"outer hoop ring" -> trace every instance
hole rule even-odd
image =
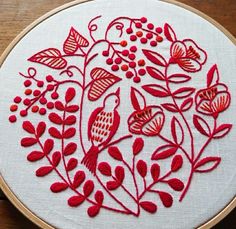
[[[65,4],[52,10],[45,14],[41,17],[36,20],[28,26],[18,35],[15,38],[4,51],[0,58],[0,68],[5,60],[7,58],[11,51],[23,37],[35,27],[42,22],[48,18],[61,11],[74,6],[77,5],[88,2],[92,1],[94,0],[76,0],[70,3]],[[4,193],[14,206],[24,215],[38,226],[41,228],[50,229],[54,229],[54,227],[43,220],[36,215],[27,208],[17,197],[12,191],[4,179],[0,172],[0,187]],[[233,44],[236,45],[236,39],[230,32],[217,22],[213,19],[200,11],[183,3],[178,2],[174,0],[160,0],[160,1],[175,5],[196,14],[204,19],[208,21],[226,35]],[[215,225],[230,213],[236,206],[236,197],[234,197],[222,210],[206,222],[199,226],[198,229],[205,229],[213,227]]]

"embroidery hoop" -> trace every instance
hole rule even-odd
[[[22,38],[26,35],[35,27],[42,22],[48,18],[61,11],[74,6],[77,5],[88,2],[93,0],[77,0],[70,3],[61,6],[49,12],[38,19],[31,24],[20,33],[10,44],[3,53],[0,59],[0,65],[1,67],[5,60],[12,50]],[[28,218],[40,227],[45,228],[54,228],[46,222],[41,219],[36,215],[29,210],[17,197],[11,190],[0,173],[0,187],[5,194],[19,211],[20,211]],[[161,1],[178,6],[196,14],[200,16],[212,24],[216,27],[222,32],[231,40],[233,44],[236,44],[236,40],[233,35],[217,22],[208,16],[201,12],[189,6],[182,3],[171,0],[161,0]],[[236,196],[227,204],[228,205],[207,222],[206,222],[199,226],[199,229],[209,228],[215,225],[230,213],[236,206]]]

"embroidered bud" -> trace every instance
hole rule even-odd
[[[98,165],[98,169],[103,175],[107,176],[111,176],[112,172],[111,174],[111,166],[106,162],[102,162]]]
[[[136,138],[134,142],[132,147],[133,149],[133,155],[135,155],[135,156],[141,152],[144,146],[144,142],[142,138]]]
[[[141,177],[142,175],[143,179],[147,174],[147,165],[145,161],[141,160],[139,160],[137,164],[137,170],[139,173]]]
[[[183,159],[181,155],[176,155],[173,159],[171,164],[171,168],[172,172],[176,172],[177,171],[181,168],[183,163]]]
[[[124,160],[123,159],[122,155],[119,149],[117,148],[119,147],[111,146],[113,147],[109,147],[108,150],[109,155],[116,160],[120,161]]]

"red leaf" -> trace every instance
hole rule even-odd
[[[215,66],[214,64],[208,72],[207,75],[207,87],[211,87],[213,85],[218,83],[219,81],[219,74],[217,65],[215,63]]]
[[[73,154],[77,149],[77,144],[76,144],[72,142],[68,144],[65,148],[63,154],[66,156]]]
[[[209,172],[213,170],[218,166],[221,161],[221,158],[219,157],[208,157],[204,158],[197,162],[195,166],[194,167],[195,172],[203,173],[205,172]]]
[[[86,181],[83,187],[83,191],[85,196],[87,197],[93,192],[94,188],[94,184],[92,180],[87,180],[89,181]]]
[[[171,164],[171,171],[174,172],[178,171],[182,166],[183,164],[183,159],[181,155],[178,155],[174,156],[174,157]]]
[[[162,202],[164,206],[168,208],[172,206],[173,202],[173,197],[168,193],[159,191],[158,193]]]
[[[39,123],[36,130],[36,134],[39,139],[44,133],[46,129],[46,123],[44,122],[39,122]]]
[[[76,196],[73,196],[68,199],[68,205],[71,207],[76,207],[80,205],[84,202],[85,199],[84,196],[80,195]]]
[[[184,189],[184,185],[182,181],[176,178],[175,178],[168,180],[167,184],[168,182],[168,184],[173,190],[178,191],[182,191]]]
[[[169,96],[169,92],[162,86],[155,84],[148,84],[150,85],[145,85],[141,87],[147,92],[153,96],[158,97],[165,97]]]
[[[54,167],[58,166],[59,162],[60,164],[61,157],[61,153],[59,151],[55,151],[57,152],[54,152],[52,156],[52,160],[53,166],[56,166]]]
[[[63,123],[62,119],[58,114],[54,113],[50,113],[49,116],[49,120],[54,123],[60,125]]]
[[[178,108],[173,104],[169,103],[163,103],[165,104],[161,104],[165,109],[171,112],[179,112]]]
[[[153,164],[151,167],[151,174],[154,181],[157,182],[159,178],[160,172],[160,166],[157,164]]]
[[[132,146],[133,151],[133,155],[135,155],[135,156],[141,152],[144,146],[144,142],[142,138],[136,138]]]
[[[146,105],[145,97],[136,89],[133,87],[131,87],[131,91],[130,95],[132,104],[134,109],[138,111],[142,109],[144,109],[144,108]]]
[[[122,79],[114,75],[102,68],[94,68],[91,72],[90,74],[92,79],[91,85],[88,92],[88,99],[91,101],[95,101],[101,97],[110,87],[121,80]]]
[[[67,63],[67,61],[62,57],[61,52],[57,49],[53,48],[49,48],[39,52],[33,56],[28,59],[30,61],[45,65],[51,68],[56,69],[62,69],[66,67]]]
[[[74,128],[70,128],[68,129],[64,132],[63,137],[67,139],[71,138],[75,135],[76,131],[76,129]]]
[[[111,166],[106,162],[101,162],[100,164],[99,162],[98,169],[101,173],[102,174],[106,176],[111,176],[112,172],[111,174]]]
[[[98,190],[95,194],[95,199],[97,203],[101,205],[103,203],[104,197],[103,192]]]
[[[179,148],[175,145],[174,145],[166,144],[168,145],[163,145],[157,148],[152,155],[152,160],[158,160],[167,158],[175,154],[178,149]]]
[[[56,101],[55,104],[55,108],[60,111],[64,111],[65,108],[62,102],[60,101]]]
[[[71,171],[76,168],[78,164],[78,160],[74,158],[72,158],[68,161],[67,165],[67,169],[66,167],[67,171]]]
[[[44,167],[40,167],[36,172],[36,176],[41,177],[45,176],[50,173],[53,169],[53,167],[51,166],[42,166]]]
[[[74,177],[73,186],[74,188],[78,188],[84,181],[86,177],[84,171],[77,171]]]
[[[117,166],[115,169],[115,175],[117,180],[121,183],[123,182],[125,176],[125,172],[123,167],[121,166]]]
[[[71,102],[74,98],[76,94],[75,89],[71,87],[69,88],[68,88],[66,92],[65,99],[66,103],[67,103]]]
[[[47,139],[44,144],[43,150],[44,150],[45,155],[47,155],[51,152],[54,147],[54,141],[51,139]]]
[[[163,56],[156,52],[150,50],[146,50],[144,49],[142,50],[144,54],[147,58],[148,60],[157,65],[162,66],[166,66],[167,64],[167,63]]]
[[[25,137],[27,138],[23,138],[21,141],[21,146],[26,147],[28,147],[32,146],[37,143],[37,140],[35,138]]]
[[[230,131],[232,127],[232,124],[223,124],[216,128],[215,132],[214,130],[213,138],[214,138],[216,139],[221,138],[228,134]]]
[[[147,174],[147,165],[145,161],[141,160],[139,160],[137,164],[137,170],[141,177],[142,175],[143,179]]]
[[[189,87],[182,87],[184,88],[177,89],[177,90],[173,92],[174,97],[178,99],[185,98],[189,96],[195,92],[195,88]]]
[[[59,130],[54,127],[50,127],[52,128],[49,128],[49,134],[53,137],[59,139],[63,138],[62,137],[61,132],[60,134]]]
[[[188,110],[192,107],[193,103],[193,98],[188,98],[185,100],[184,101],[181,105],[180,110],[184,112]]]
[[[110,190],[116,190],[120,185],[120,183],[116,181],[108,181],[106,185],[107,189]]]
[[[34,162],[39,160],[43,158],[45,155],[43,152],[37,151],[33,151],[27,156],[27,160],[31,162]]]
[[[193,123],[197,130],[202,134],[209,137],[211,135],[211,131],[209,126],[205,120],[202,117],[195,115],[193,117]]]
[[[69,34],[63,45],[63,50],[66,54],[71,55],[75,53],[78,49],[80,47],[88,47],[89,43],[88,40],[79,33],[72,27],[71,28]]]
[[[142,201],[141,203],[140,201],[140,206],[146,211],[153,214],[154,213],[157,211],[157,207],[156,204],[152,203],[154,202],[146,201]]]
[[[64,122],[65,125],[72,125],[76,123],[76,117],[77,116],[71,115],[67,117]]]
[[[117,148],[119,147],[114,146],[112,146],[108,148],[108,152],[110,156],[116,160],[120,161],[124,160],[123,159],[122,155],[119,149]]]
[[[99,215],[100,207],[101,206],[94,205],[96,206],[92,206],[88,208],[87,212],[90,217],[95,217],[98,213]]]
[[[171,26],[167,23],[165,23],[164,28],[164,34],[167,39],[168,40],[172,42],[176,41],[177,39],[176,35],[174,31]]]
[[[150,66],[147,66],[146,69],[149,75],[154,78],[158,80],[165,81],[165,77],[162,72],[155,68]]]
[[[191,78],[191,77],[187,75],[179,73],[180,74],[174,74],[168,77],[168,81],[172,83],[182,83],[187,82],[192,79]]]
[[[79,110],[79,106],[77,105],[71,105],[69,106],[68,106],[65,108],[66,112],[74,113],[78,111]]]
[[[183,142],[184,138],[184,134],[183,129],[179,121],[180,120],[176,120],[178,119],[174,116],[172,119],[171,124],[171,132],[174,140],[176,144],[181,145]]]
[[[35,134],[35,129],[31,122],[29,121],[24,121],[22,126],[25,131],[31,134]]]

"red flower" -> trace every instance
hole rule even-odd
[[[190,39],[186,39],[182,41],[177,41],[173,42],[171,46],[170,51],[171,56],[170,63],[177,63],[184,71],[191,72],[196,72],[200,70],[201,70],[202,66],[206,62],[207,56],[206,52],[197,45],[193,40]]]
[[[217,117],[219,113],[223,112],[225,110],[229,107],[231,98],[229,91],[228,93],[228,88],[225,84],[219,83],[217,83],[212,86],[198,91],[195,98],[196,106],[196,110],[201,113],[206,115],[210,115],[214,117]]]
[[[165,117],[162,109],[158,106],[147,106],[140,110],[133,112],[130,116],[128,120],[129,131],[132,133],[137,134],[142,134],[148,136],[155,136],[159,134],[163,126],[165,119]]]

